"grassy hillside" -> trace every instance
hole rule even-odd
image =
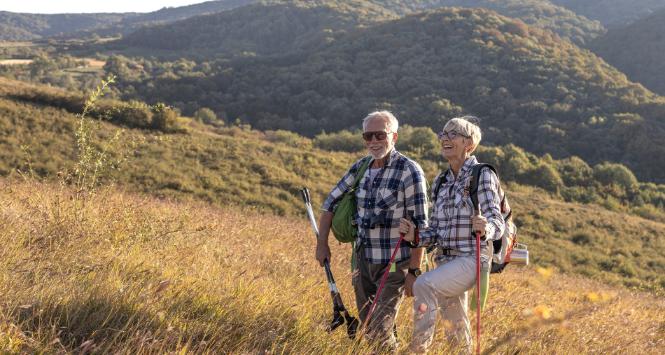
[[[627,26],[612,29],[604,36],[599,38],[590,44],[590,48],[606,61],[625,73],[631,80],[641,83],[655,92],[665,95],[665,35],[665,9],[660,9],[649,16],[642,18]]]
[[[141,78],[151,77],[147,69],[129,70],[120,79],[120,90],[132,88],[125,96],[172,103],[189,114],[203,105],[232,120],[238,118],[260,129],[286,129],[309,135],[357,127],[361,113],[378,108],[389,108],[415,126],[428,126],[438,130],[449,117],[469,112],[482,118],[487,143],[502,145],[512,143],[538,154],[551,153],[555,158],[576,155],[594,164],[607,160],[622,163],[630,167],[641,180],[665,182],[665,165],[643,157],[663,155],[661,142],[665,135],[665,101],[639,85],[628,81],[624,75],[595,56],[547,32],[487,10],[447,9],[407,17],[351,33],[308,55],[266,59],[260,58],[215,63],[216,69],[202,77],[195,69],[178,77],[169,76],[147,81]],[[605,144],[609,138],[614,144]]]
[[[213,128],[182,118],[185,130],[167,134],[159,130],[123,128],[120,143],[108,159],[114,169],[102,179],[107,183],[112,181],[129,190],[147,193],[158,197],[205,201],[217,206],[242,206],[286,216],[303,214],[298,189],[308,185],[317,205],[359,154],[326,152],[312,147],[312,141],[289,132],[256,132],[243,127]],[[533,246],[533,259],[541,265],[554,265],[566,272],[588,275],[611,283],[658,291],[665,287],[665,256],[660,252],[665,246],[665,226],[661,215],[653,211],[653,221],[627,214],[631,209],[617,208],[618,203],[614,197],[592,204],[566,203],[544,190],[509,183],[511,203],[519,216],[517,220],[523,241]],[[0,96],[0,135],[5,137],[0,143],[0,175],[18,177],[17,169],[25,176],[45,177],[50,180],[68,181],[78,159],[74,130],[78,127],[77,117],[65,110]],[[119,127],[103,122],[92,137],[92,142],[100,142],[112,136]],[[518,155],[503,162],[505,172],[516,172],[533,157],[522,157]],[[434,162],[420,159],[430,181],[439,169]],[[538,164],[533,176],[547,176],[556,169]],[[611,181],[606,186],[615,189],[621,189]],[[615,212],[605,209],[602,204],[615,208]],[[0,84],[0,94],[9,88]],[[578,193],[586,193],[578,187]]]
[[[348,341],[341,329],[330,335],[323,331],[331,316],[331,307],[323,272],[313,259],[313,236],[305,218],[277,217],[229,206],[217,208],[201,203],[178,203],[105,189],[85,199],[77,199],[75,192],[57,185],[1,180],[0,185],[0,242],[4,247],[0,249],[0,351],[4,353],[78,352],[121,353],[211,352],[216,353],[368,353],[370,345]],[[512,267],[503,274],[493,277],[488,307],[483,314],[483,350],[487,353],[622,353],[659,354],[665,350],[665,300],[661,297],[612,287],[603,283],[538,267],[538,262],[528,267]],[[356,314],[352,299],[347,246],[333,245],[332,265],[346,304]],[[407,299],[403,305],[397,330],[403,349],[411,338],[412,299]],[[445,325],[440,323],[433,354],[450,353],[442,334]]]
[[[663,8],[665,5],[662,0],[587,0],[583,1],[575,0],[549,0],[553,3],[568,8],[576,13],[591,19],[599,21],[609,28],[622,27]]]

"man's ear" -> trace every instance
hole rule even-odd
[[[393,133],[393,137],[392,139],[394,145],[397,142],[398,138],[398,133],[396,132]]]

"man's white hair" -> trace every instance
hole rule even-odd
[[[380,118],[386,120],[388,123],[388,129],[392,132],[397,132],[398,128],[398,120],[391,112],[383,110],[385,111],[376,111],[369,114],[363,119],[363,131],[365,131],[368,124],[370,120],[374,119],[378,119]]]

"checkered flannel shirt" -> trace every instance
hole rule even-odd
[[[433,186],[438,186],[440,179],[446,179],[441,185],[436,197],[432,194],[432,200],[435,201],[433,211],[429,221],[429,227],[419,231],[418,246],[425,246],[436,245],[444,249],[450,249],[464,253],[475,254],[476,240],[472,232],[472,225],[471,218],[474,212],[469,190],[470,182],[473,168],[478,162],[475,156],[471,156],[464,163],[456,180],[451,171],[439,174],[435,179]],[[496,240],[501,238],[505,225],[500,209],[499,182],[498,177],[489,169],[481,169],[478,186],[478,199],[482,215],[487,219],[486,233],[487,239]],[[485,250],[487,246],[487,241],[481,241],[481,249]]]
[[[360,233],[355,243],[364,247],[364,256],[369,263],[376,264],[387,264],[399,239],[399,230],[400,218],[407,216],[407,211],[413,211],[413,221],[421,229],[426,228],[428,216],[426,182],[422,168],[414,161],[393,150],[390,154],[386,164],[376,175],[374,179],[370,181],[369,167],[361,179],[356,190],[357,208],[355,219]],[[350,189],[363,162],[372,157],[366,157],[353,164],[331,192],[323,204],[322,210],[333,212],[336,205],[341,199],[344,193]],[[407,243],[403,241],[394,261],[398,262],[410,258],[410,248]]]

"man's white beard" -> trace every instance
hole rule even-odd
[[[393,146],[388,146],[380,151],[379,153],[375,153],[373,150],[369,149],[368,150],[370,154],[376,160],[383,159],[393,148]]]

